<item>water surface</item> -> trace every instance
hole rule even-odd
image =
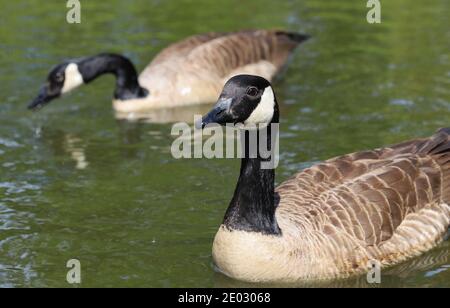
[[[239,169],[238,160],[175,160],[170,156],[171,125],[117,120],[111,108],[113,77],[104,77],[64,98],[56,101],[38,113],[29,112],[24,107],[36,93],[51,67],[64,59],[109,51],[122,53],[131,58],[140,71],[165,46],[188,35],[210,31],[228,31],[252,28],[283,28],[312,34],[313,38],[299,49],[282,77],[274,83],[280,101],[282,118],[281,161],[277,173],[278,182],[313,163],[337,155],[398,142],[410,138],[430,135],[439,127],[450,126],[450,41],[448,0],[418,1],[392,0],[383,2],[381,25],[371,25],[366,22],[365,1],[319,1],[315,0],[279,1],[260,0],[174,1],[82,1],[82,24],[70,25],[65,22],[65,1],[3,1],[0,17],[0,287],[68,286],[65,280],[67,259],[78,258],[82,264],[83,286],[213,287],[220,286],[253,286],[234,281],[214,272],[211,257],[212,240],[232,194]],[[384,272],[381,287],[417,287],[450,286],[450,245],[448,240],[429,253]],[[362,277],[311,286],[368,286]]]

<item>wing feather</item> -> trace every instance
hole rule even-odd
[[[449,225],[450,213],[444,211],[443,206],[450,203],[450,146],[449,129],[439,131],[430,138],[418,139],[384,148],[350,154],[331,159],[304,170],[282,184],[276,189],[280,197],[279,211],[286,214],[294,221],[310,220],[311,224],[328,231],[339,230],[369,246],[381,247],[383,243],[420,235],[411,231],[412,226],[434,222],[435,228],[429,232],[430,241],[441,235],[438,231]],[[323,213],[326,223],[321,226],[314,222],[318,216],[303,216],[305,211]],[[438,208],[445,212],[439,219],[434,216]],[[426,211],[431,205],[435,211]],[[423,217],[427,212],[429,216]]]

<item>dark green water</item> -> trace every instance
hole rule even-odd
[[[49,69],[63,59],[110,51],[125,53],[141,69],[166,45],[191,34],[212,31],[228,31],[246,28],[282,28],[309,33],[315,37],[299,49],[286,72],[275,84],[281,106],[282,118],[281,159],[277,177],[279,182],[312,163],[340,154],[389,144],[410,138],[430,135],[439,127],[450,126],[450,6],[447,0],[425,1],[388,0],[383,2],[381,25],[371,25],[366,22],[365,1],[320,1],[314,0],[280,1],[259,0],[251,1],[82,1],[82,25],[70,25],[65,22],[65,1],[2,1],[0,16],[0,287],[69,286],[66,281],[66,261],[73,258],[81,260],[83,286],[213,287],[218,286],[248,286],[215,273],[212,268],[211,249],[212,240],[234,189],[239,166],[238,160],[174,160],[170,154],[170,124],[134,123],[116,120],[111,107],[113,78],[105,77],[36,113],[28,112],[24,107],[36,93]],[[381,286],[450,286],[450,245],[448,240],[434,250],[416,259],[383,272]],[[362,278],[325,283],[318,286],[368,286]]]

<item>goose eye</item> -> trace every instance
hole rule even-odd
[[[56,74],[55,78],[57,82],[61,82],[65,79],[64,78],[63,74],[59,73],[57,74]]]
[[[259,93],[259,90],[255,87],[252,87],[248,88],[246,92],[247,94],[248,95],[253,97],[258,95],[257,94]]]

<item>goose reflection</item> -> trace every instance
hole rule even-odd
[[[117,120],[124,120],[132,122],[139,122],[159,124],[167,124],[171,123],[182,122],[190,124],[193,124],[194,120],[194,115],[202,115],[212,107],[208,104],[203,104],[201,105],[185,106],[181,107],[171,108],[165,108],[150,110],[139,112],[125,113],[119,112],[115,112],[115,116]]]

